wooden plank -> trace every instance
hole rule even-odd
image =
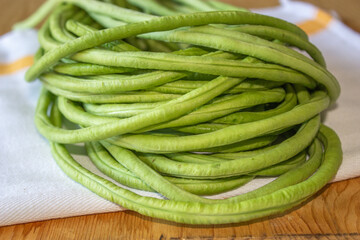
[[[16,23],[24,19],[36,10],[44,1],[45,0],[33,0],[29,1],[23,0],[0,0],[0,6],[2,6],[1,10],[0,19],[0,35],[1,35],[11,30],[11,27]]]
[[[335,0],[303,0],[305,1],[313,4],[331,13],[338,15],[339,19],[350,27],[356,31],[360,32],[360,1],[356,0],[347,0],[343,1]]]

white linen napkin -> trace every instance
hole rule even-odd
[[[36,103],[41,85],[38,81],[31,83],[26,83],[24,79],[25,66],[31,64],[31,58],[38,46],[36,30],[11,31],[0,37],[0,185],[0,226],[48,219],[123,210],[120,206],[103,199],[73,181],[64,174],[56,164],[51,155],[48,143],[36,130],[33,120]],[[342,93],[337,103],[323,115],[323,120],[339,134],[342,142],[344,154],[344,161],[334,181],[338,181],[360,176],[360,142],[357,138],[360,134],[360,92],[360,64],[360,36],[335,19],[311,5],[298,2],[282,1],[282,6],[254,11],[278,17],[296,23],[310,33],[310,39],[323,53],[328,64],[328,68],[338,79],[342,88]],[[231,194],[244,192],[264,184],[264,181],[257,181],[219,197],[227,196]],[[80,153],[76,157],[84,166],[101,175],[85,156]],[[136,191],[142,195],[155,196],[146,192]]]

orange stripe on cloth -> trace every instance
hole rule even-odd
[[[314,34],[323,30],[326,29],[326,28],[331,21],[332,20],[332,16],[329,14],[321,10],[318,10],[318,11],[315,18],[310,20],[308,20],[298,24],[297,25],[302,29],[309,35]]]
[[[22,58],[17,60],[16,61],[11,63],[3,64],[0,63],[0,75],[4,75],[13,73],[26,67],[28,67],[32,65],[34,61],[34,60],[33,56],[26,56]]]

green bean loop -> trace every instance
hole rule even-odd
[[[35,123],[39,132],[49,140],[53,157],[59,166],[68,176],[103,198],[147,216],[188,224],[218,224],[243,222],[286,211],[306,201],[323,187],[334,177],[342,161],[342,152],[340,140],[334,131],[321,123],[320,114],[336,101],[340,93],[339,83],[326,68],[325,60],[317,47],[310,43],[307,36],[300,28],[283,20],[258,14],[214,0],[147,0],[108,1],[88,0],[48,0],[33,16],[14,27],[19,28],[32,27],[50,15],[39,31],[40,48],[36,55],[34,64],[26,73],[26,81],[40,80],[43,86],[35,113]],[[83,143],[90,161],[103,173],[115,181],[110,181],[86,169],[75,160],[65,145]],[[226,193],[258,179],[270,177],[275,179],[261,187],[246,193],[219,199],[208,196]],[[148,197],[137,194],[135,189],[151,192],[159,197]],[[73,124],[62,123],[63,118]]]

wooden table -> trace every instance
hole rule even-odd
[[[334,183],[329,185],[313,198],[295,210],[282,215],[243,224],[229,224],[217,226],[196,226],[177,224],[142,216],[131,211],[91,215],[59,219],[0,227],[0,240],[21,239],[127,239],[160,239],[164,240],[197,239],[205,240],[216,239],[247,239],[251,240],[268,239],[360,239],[360,177],[350,180]],[[0,35],[10,30],[11,25],[27,16],[45,0],[34,0],[30,1],[22,0],[0,0],[0,6],[3,6],[0,16]],[[360,32],[360,0],[305,0],[328,10],[336,10],[344,22],[354,29]],[[277,0],[223,0],[247,7],[257,7],[272,6],[277,4]]]

